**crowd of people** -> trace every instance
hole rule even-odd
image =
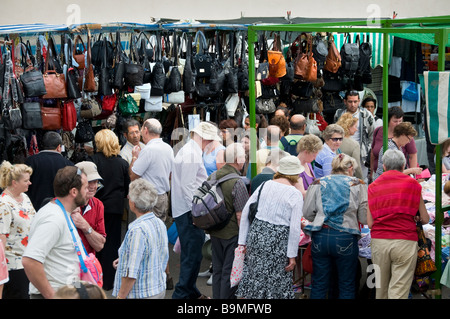
[[[380,266],[380,284],[376,289],[376,298],[407,298],[413,277],[417,253],[416,222],[427,223],[429,219],[421,193],[421,186],[411,174],[420,174],[414,138],[417,133],[410,123],[404,122],[401,107],[389,108],[388,149],[383,151],[383,131],[373,113],[376,100],[370,97],[361,102],[358,91],[347,91],[344,100],[346,108],[337,110],[334,119],[319,135],[307,133],[307,118],[300,114],[291,114],[281,106],[270,120],[264,115],[256,115],[256,158],[252,159],[249,117],[240,124],[229,118],[220,123],[200,122],[177,152],[161,138],[162,124],[153,117],[144,121],[128,120],[124,126],[125,145],[120,145],[118,136],[110,129],[100,129],[93,140],[94,152],[84,161],[73,163],[61,154],[62,139],[59,133],[50,131],[43,136],[41,152],[27,158],[24,164],[3,163],[0,167],[0,260],[4,275],[0,280],[0,295],[4,298],[105,298],[104,291],[112,290],[112,295],[119,299],[165,299],[167,289],[173,289],[173,299],[209,299],[258,298],[294,299],[293,274],[298,268],[299,243],[302,235],[310,239],[313,267],[310,299],[332,298],[355,299],[358,293],[358,241],[361,237],[361,228],[367,225],[371,230],[373,262]],[[236,174],[220,185],[230,219],[223,228],[205,231],[194,225],[192,213],[193,193],[209,178],[220,179],[230,174]],[[103,283],[99,291],[91,283],[79,282],[80,261],[75,251],[73,237],[84,249],[84,254],[94,254],[98,259],[103,269]],[[212,296],[206,296],[196,285],[203,257],[202,250],[206,235],[210,237],[212,249]],[[173,222],[176,227],[180,248],[180,272],[175,285],[168,266],[169,252],[167,229]],[[245,253],[243,275],[238,285],[231,287],[230,278],[237,246],[243,246]],[[122,236],[124,216],[127,223],[126,235]],[[256,166],[257,176],[251,175],[253,160]],[[255,202],[257,206],[256,215],[252,215]],[[71,233],[72,225],[78,232]]]

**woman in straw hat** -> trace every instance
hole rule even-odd
[[[294,299],[294,293],[292,286],[292,275],[298,250],[303,201],[302,195],[298,189],[298,176],[304,169],[297,157],[293,156],[286,156],[280,160],[278,169],[272,180],[267,181],[257,188],[244,207],[241,219],[238,245],[245,246],[246,255],[243,272],[243,277],[240,282],[237,292],[238,297],[249,299]],[[258,195],[261,190],[256,214],[252,222],[249,218],[250,205],[258,200]]]

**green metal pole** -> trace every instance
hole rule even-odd
[[[387,150],[388,140],[388,85],[389,59],[390,55],[389,48],[389,33],[383,33],[383,79],[382,83],[383,91],[383,145],[383,154]]]
[[[436,191],[435,198],[435,262],[437,270],[433,275],[435,282],[435,299],[441,299],[440,281],[442,272],[442,231],[443,216],[442,199],[442,172],[441,145],[436,145],[436,168],[435,173],[436,177],[435,188]],[[438,55],[438,71],[445,71],[445,59],[446,45],[448,38],[448,31],[443,29],[441,31],[436,33],[435,38],[439,48]]]
[[[255,32],[250,25],[247,32],[248,38],[247,40],[248,44],[249,74],[249,109],[250,131],[250,158],[251,178],[255,177],[257,172],[256,157],[257,144],[256,123],[255,116],[256,118],[256,101],[255,78],[255,64],[254,43],[258,40],[256,31]]]

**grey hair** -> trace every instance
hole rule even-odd
[[[332,136],[334,134],[339,134],[343,136],[344,136],[344,130],[340,125],[334,124],[329,124],[322,133],[322,136],[325,141],[329,140]]]
[[[148,119],[144,122],[144,125],[147,129],[150,134],[160,135],[162,132],[162,126],[160,122],[156,119],[152,118]]]
[[[140,178],[131,182],[129,186],[129,194],[128,194],[130,201],[132,201],[137,209],[141,212],[144,213],[151,211],[157,203],[158,198],[158,194],[154,185],[145,179]]]
[[[226,164],[227,163],[236,163],[238,158],[244,158],[245,160],[245,150],[242,144],[240,143],[232,143],[226,147],[224,156]]]
[[[406,164],[406,159],[402,151],[399,150],[389,149],[383,154],[382,159],[382,161],[386,171],[391,170],[396,170],[401,172],[403,171]]]

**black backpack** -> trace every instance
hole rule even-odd
[[[340,51],[341,59],[341,68],[343,75],[352,79],[358,69],[360,52],[359,47],[359,34],[357,36],[354,43],[346,42],[350,40],[350,34],[347,34],[345,42],[342,46]]]
[[[292,139],[288,141],[284,135],[280,140],[284,148],[284,150],[294,156],[296,156],[298,155],[297,151],[297,147],[298,141]]]

